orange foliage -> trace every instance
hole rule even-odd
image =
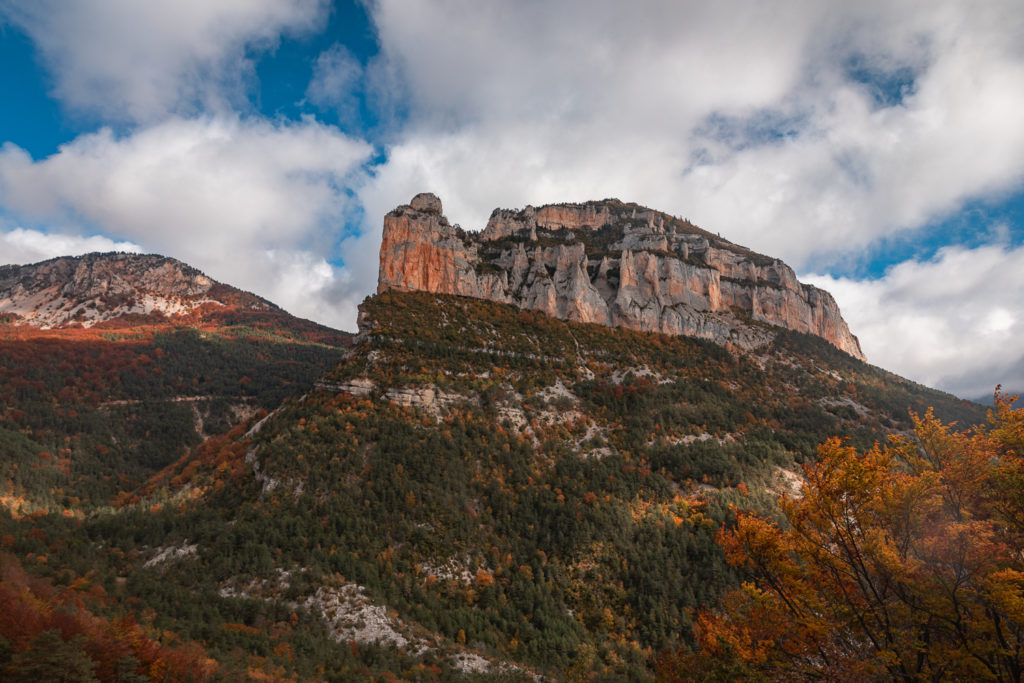
[[[492,573],[482,568],[479,568],[476,573],[475,579],[478,586],[482,587],[491,586],[494,582],[494,578]]]
[[[665,678],[689,677],[855,680],[890,678],[909,680],[1020,680],[1024,670],[1024,492],[1024,409],[1013,409],[1015,398],[998,394],[987,428],[958,433],[928,414],[915,418],[916,440],[896,438],[863,454],[834,438],[819,448],[819,463],[807,466],[802,496],[780,501],[789,525],[784,528],[751,515],[740,515],[735,529],[719,536],[730,564],[747,569],[754,580],[727,595],[719,612],[700,612],[696,622],[701,653],[695,656],[670,655],[661,661]]]
[[[169,648],[150,638],[131,616],[111,620],[94,615],[84,604],[85,594],[75,590],[75,585],[62,591],[55,589],[48,581],[29,576],[13,556],[0,554],[0,636],[10,642],[13,654],[28,651],[33,641],[46,631],[57,630],[65,642],[81,636],[85,652],[95,665],[95,675],[101,680],[117,680],[118,664],[130,656],[139,662],[139,674],[157,674],[161,680],[210,680],[217,672],[217,664],[196,643]]]

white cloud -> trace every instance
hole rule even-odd
[[[610,0],[545,3],[469,3],[453,1],[410,3],[399,0],[381,0],[372,7],[384,55],[400,69],[418,116],[434,116],[443,124],[488,119],[521,121],[555,116],[567,122],[609,118],[633,128],[649,123],[684,131],[706,113],[709,101],[717,108],[741,109],[771,104],[794,85],[800,69],[805,39],[822,14],[816,3],[737,4],[697,2],[642,2],[626,4]],[[760,53],[770,53],[771,59],[750,59]],[[776,39],[783,34],[793,39],[783,42]]]
[[[231,275],[238,280],[224,280],[239,287],[238,282],[253,282],[253,275],[259,276],[259,293],[292,314],[340,329],[355,331],[356,308],[366,294],[354,291],[350,286],[351,277],[347,269],[333,266],[321,254],[306,250],[265,249],[261,251],[254,249],[245,254],[246,262],[243,269]]]
[[[383,54],[366,72],[409,109],[384,163],[359,196],[374,218],[423,189],[439,193],[450,218],[469,229],[481,228],[492,208],[617,196],[687,217],[701,226],[807,270],[857,258],[874,242],[903,232],[929,239],[922,227],[973,200],[1024,189],[1024,43],[1024,16],[1015,0],[966,5],[956,1],[832,3],[681,2],[439,3],[414,5],[396,0],[380,0],[373,6]],[[971,251],[949,248],[935,262],[908,262],[874,283],[816,278],[836,295],[871,361],[921,381],[971,396],[985,395],[999,382],[1024,387],[1024,368],[1012,342],[1023,331],[1019,317],[1024,254],[1006,248],[1005,229],[992,232],[993,246]],[[372,223],[367,234],[345,246],[353,252],[375,246],[380,227]],[[370,290],[376,269],[352,270],[355,285]]]
[[[335,128],[309,120],[287,125],[225,116],[196,119],[171,119],[120,138],[105,130],[78,138],[48,158],[36,161],[20,148],[9,144],[0,149],[0,205],[21,220],[76,232],[84,227],[190,263],[218,280],[255,292],[285,306],[294,313],[337,326],[352,327],[355,308],[329,282],[345,278],[327,263],[345,235],[355,209],[346,191],[362,182],[362,165],[373,150],[367,144],[344,136]],[[300,283],[311,288],[307,297],[300,296]],[[317,300],[318,294],[331,295],[331,300]]]
[[[355,122],[359,113],[356,94],[361,85],[363,69],[360,63],[343,45],[336,44],[328,50],[320,54],[314,62],[313,77],[306,91],[306,97],[314,104],[325,109],[330,108],[335,109],[340,120]]]
[[[877,108],[868,91],[849,82],[837,84],[801,108],[813,112],[805,128],[789,142],[727,150],[719,160],[696,169],[684,184],[684,197],[700,208],[698,218],[725,227],[736,225],[739,238],[763,248],[781,242],[784,255],[802,266],[814,255],[850,251],[895,231],[916,228],[960,207],[965,201],[1019,187],[1024,179],[1024,130],[1016,123],[1024,109],[1024,91],[1014,84],[1024,82],[1024,53],[1005,39],[1020,29],[1020,22],[1007,22],[1011,30],[989,26],[990,17],[951,16],[948,24],[928,34],[930,61],[918,74],[914,92],[905,96],[901,106]],[[924,30],[928,20],[903,27],[908,39],[912,29]]]
[[[853,332],[857,334],[869,362],[912,379],[971,399],[989,395],[998,383],[1009,389],[1024,387],[1024,358],[1019,341],[1024,333],[1024,315],[1019,304],[1024,298],[1024,247],[985,246],[973,249],[946,247],[930,261],[907,261],[889,269],[881,279],[859,280],[812,275],[800,278],[832,292]]]
[[[213,109],[222,111],[230,100],[241,101],[246,81],[254,75],[246,51],[273,47],[282,33],[306,33],[318,27],[326,16],[327,3],[323,0],[179,0],[172,2],[141,2],[133,0],[5,0],[0,3],[0,19],[5,16],[30,34],[55,79],[55,95],[72,108],[100,114],[108,120],[147,121],[161,118],[169,112],[186,113]]]
[[[704,227],[803,267],[852,252],[896,231],[917,228],[968,200],[1019,187],[1024,180],[1024,88],[1023,16],[1013,0],[966,6],[959,2],[771,3],[646,2],[476,3],[446,2],[419,4],[381,0],[373,6],[383,54],[367,73],[387,75],[378,87],[401,91],[410,112],[366,201],[388,195],[390,206],[408,199],[406,188],[441,191],[454,221],[480,228],[492,207],[618,196],[691,218]],[[904,77],[902,93],[884,93],[886,78]],[[856,64],[877,83],[851,77]]]
[[[90,236],[56,234],[23,228],[13,228],[0,233],[0,265],[33,263],[61,256],[78,255],[93,252],[142,252],[141,247],[135,243],[123,241],[118,242],[105,237],[96,235]]]

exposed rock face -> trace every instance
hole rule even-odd
[[[769,324],[817,335],[857,358],[865,358],[830,293],[798,282],[793,270],[780,260],[757,254],[667,214],[613,199],[579,204],[560,204],[520,210],[495,209],[484,231],[473,235],[447,223],[439,199],[431,194],[421,194],[386,215],[380,257],[378,292],[395,289],[463,295],[513,304],[568,320],[699,337],[752,349],[773,339]]]
[[[252,295],[218,283],[183,262],[162,256],[112,253],[102,254],[93,253],[78,257],[62,257],[35,264],[0,266],[0,314],[14,315],[19,322],[45,328],[77,324],[88,326],[123,315],[160,313],[166,316],[185,315],[205,304],[230,302],[234,305],[263,310],[277,309],[274,305]]]

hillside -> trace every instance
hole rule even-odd
[[[982,408],[902,379],[847,355],[819,337],[782,330],[758,353],[734,352],[708,341],[561,321],[515,306],[459,297],[387,291],[363,304],[359,342],[307,395],[290,398],[269,415],[207,440],[117,507],[72,522],[53,514],[4,521],[9,550],[39,572],[64,585],[85,574],[123,609],[148,616],[151,627],[200,644],[221,670],[273,671],[284,678],[342,680],[391,674],[412,679],[469,675],[474,671],[515,679],[538,675],[555,680],[589,674],[612,678],[649,679],[659,653],[692,643],[691,609],[714,603],[738,578],[713,539],[741,508],[776,515],[775,496],[799,482],[797,463],[814,457],[817,444],[837,433],[859,446],[909,429],[908,411],[935,405],[938,415],[967,424],[984,419]],[[38,539],[66,539],[56,546]]]
[[[124,317],[160,322],[166,320],[200,318],[218,309],[227,309],[284,313],[277,306],[254,295],[214,281],[196,269],[172,258],[162,256],[116,253],[92,253],[77,257],[60,257],[34,264],[0,266],[0,314],[18,323],[44,328],[89,327]]]
[[[294,317],[258,297],[214,281],[178,261],[154,255],[92,254],[53,260],[29,266],[5,266],[0,271],[0,333],[0,467],[4,483],[0,499],[7,510],[19,516],[38,510],[64,510],[73,515],[87,514],[93,505],[110,502],[117,494],[134,488],[205,439],[277,406],[286,397],[302,389],[340,357],[351,336]]]

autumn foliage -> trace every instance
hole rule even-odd
[[[787,524],[778,525],[752,515],[740,515],[735,529],[719,534],[729,562],[748,571],[750,580],[727,595],[719,611],[702,611],[697,618],[698,655],[669,655],[661,661],[663,678],[699,680],[1020,680],[1024,671],[1024,428],[1024,409],[1013,409],[1015,398],[998,394],[987,427],[961,433],[928,414],[915,418],[916,439],[895,438],[862,454],[834,438],[820,447],[820,461],[805,468],[806,477],[801,496],[783,497],[781,503]]]
[[[0,556],[0,680],[180,680],[203,681],[213,678],[219,666],[194,642],[170,648],[153,638],[131,617],[105,618],[93,612],[89,605],[105,603],[103,589],[81,578],[68,588],[55,587],[48,580],[28,575],[11,555]]]

